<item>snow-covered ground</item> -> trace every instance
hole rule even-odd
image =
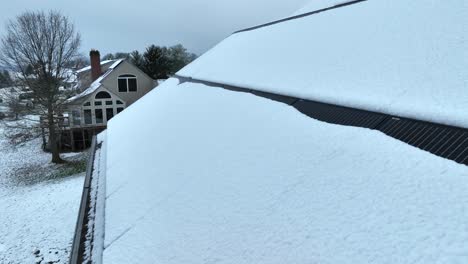
[[[12,146],[4,136],[4,127],[0,122],[0,263],[67,263],[77,216],[80,200],[84,177],[83,172],[70,176],[65,175],[81,168],[60,166],[50,164],[50,154],[42,152],[40,138],[18,146]],[[64,156],[70,160],[81,160],[83,155],[73,154]]]

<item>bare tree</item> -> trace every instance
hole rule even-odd
[[[42,113],[43,118],[48,129],[48,139],[52,156],[52,162],[57,163],[62,162],[57,144],[58,132],[57,118],[60,113],[60,109],[65,99],[60,90],[65,73],[65,67],[71,63],[77,56],[80,43],[80,35],[76,31],[74,26],[67,17],[55,11],[47,12],[26,12],[9,21],[6,26],[6,36],[1,39],[0,48],[0,62],[7,67],[18,72],[17,80],[24,86],[31,90],[35,102]]]

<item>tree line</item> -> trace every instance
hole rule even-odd
[[[188,52],[186,48],[180,44],[168,47],[153,45],[148,46],[144,52],[142,53],[136,50],[130,53],[120,52],[107,54],[102,58],[103,60],[126,59],[139,68],[153,79],[167,79],[192,61],[197,57],[195,54]]]

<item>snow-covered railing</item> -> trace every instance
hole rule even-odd
[[[75,231],[72,247],[70,255],[70,264],[78,264],[83,262],[83,255],[85,247],[87,225],[88,221],[88,215],[90,199],[90,195],[91,179],[93,171],[94,162],[97,144],[96,143],[96,136],[93,136],[92,143],[89,154],[89,159],[87,165],[85,180],[83,188],[82,197],[76,226]]]

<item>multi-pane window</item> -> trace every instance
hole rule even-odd
[[[73,110],[72,113],[73,125],[77,126],[81,125],[81,115],[79,110]]]
[[[92,124],[92,113],[90,109],[85,109],[84,112],[84,118],[85,124],[90,125],[88,124]]]
[[[125,75],[120,75],[118,78],[118,91],[121,92],[136,92],[137,90],[137,80],[136,76],[127,74]]]
[[[80,117],[81,112],[76,113],[72,111],[72,121],[76,125],[104,125],[117,114],[124,110],[125,104],[123,101],[116,98],[108,92],[104,90],[100,90],[102,91],[97,92],[94,98],[91,102],[85,102],[82,106],[83,111]],[[74,119],[79,118],[76,120]]]
[[[106,108],[106,120],[109,121],[114,115],[113,108]]]
[[[102,124],[103,122],[103,110],[101,109],[95,109],[95,119],[97,124]]]

